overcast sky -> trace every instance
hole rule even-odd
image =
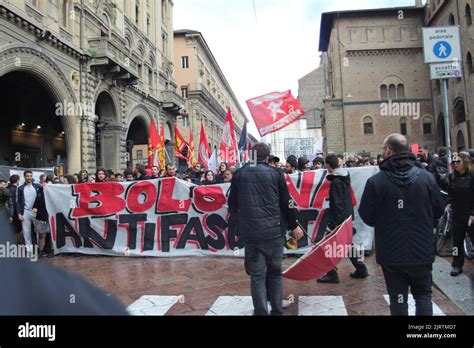
[[[249,130],[256,138],[261,139],[244,101],[270,92],[292,90],[294,96],[298,96],[298,80],[319,66],[318,44],[321,13],[329,11],[414,5],[416,0],[238,0],[174,0],[174,29],[191,29],[200,31],[204,36],[219,65],[250,121]]]

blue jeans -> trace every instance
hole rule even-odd
[[[386,284],[390,299],[390,310],[392,316],[408,316],[408,290],[410,286],[416,305],[416,316],[433,316],[432,299],[432,264],[427,265],[388,266],[382,266]]]
[[[282,267],[283,249],[284,240],[283,237],[266,241],[253,242],[245,243],[245,268],[247,273],[250,277],[251,292],[254,308],[254,314],[257,316],[268,316],[268,312],[267,299],[272,307],[271,315],[283,315],[282,307],[283,293]]]

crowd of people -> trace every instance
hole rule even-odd
[[[360,203],[359,215],[366,224],[375,228],[376,252],[377,261],[382,267],[391,302],[391,312],[395,315],[406,315],[408,309],[406,300],[409,286],[416,300],[417,314],[432,315],[431,294],[432,281],[431,276],[435,253],[433,230],[446,205],[453,215],[453,256],[451,276],[459,276],[463,271],[464,259],[463,244],[467,234],[474,241],[474,171],[473,158],[468,151],[453,154],[452,168],[448,171],[448,150],[442,147],[433,155],[423,145],[415,155],[411,152],[405,137],[396,133],[387,138],[383,145],[384,153],[376,158],[364,159],[357,156],[345,156],[328,153],[324,159],[321,153],[312,161],[302,157],[289,156],[284,166],[278,157],[270,155],[268,146],[260,143],[254,146],[256,162],[238,169],[222,162],[217,171],[205,170],[200,163],[179,173],[173,165],[168,163],[162,172],[156,165],[150,168],[140,164],[121,173],[111,173],[100,167],[93,176],[85,169],[76,174],[60,176],[42,175],[38,183],[34,182],[32,171],[24,171],[24,183],[20,185],[20,176],[12,175],[8,181],[0,180],[0,209],[6,211],[14,228],[28,248],[38,245],[39,257],[53,256],[53,252],[43,187],[54,184],[73,184],[135,181],[174,177],[198,185],[210,185],[230,183],[229,212],[238,214],[240,233],[246,248],[246,270],[251,278],[251,289],[256,315],[267,315],[267,299],[272,303],[272,314],[281,314],[283,309],[281,267],[283,237],[289,229],[298,240],[305,235],[297,222],[295,210],[287,208],[290,198],[284,175],[326,168],[330,183],[327,233],[331,233],[339,225],[354,214],[350,191],[350,175],[345,168],[379,166],[381,172],[368,180]],[[365,278],[369,276],[367,267],[360,260],[350,257],[356,271],[350,274],[354,278]],[[338,271],[334,269],[319,279],[320,283],[339,283]],[[398,300],[401,293],[405,301]],[[448,197],[443,200],[442,191]]]

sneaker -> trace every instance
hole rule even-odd
[[[350,277],[352,278],[359,279],[367,278],[369,275],[367,269],[359,269],[361,270],[357,270],[354,272],[350,273]]]
[[[332,274],[328,275],[328,274],[318,279],[317,280],[318,283],[329,284],[338,284],[340,283],[339,278],[337,274]]]
[[[288,300],[283,299],[282,302],[282,308],[284,309],[290,307],[292,303]],[[268,310],[270,313],[272,309],[270,301],[267,301],[268,309]]]
[[[459,275],[463,272],[461,267],[452,267],[452,269],[450,275],[454,277],[460,276]]]

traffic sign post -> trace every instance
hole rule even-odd
[[[423,37],[424,55],[425,63],[430,65],[430,69],[431,79],[441,79],[442,83],[444,111],[444,118],[446,145],[448,149],[448,173],[451,169],[452,152],[451,145],[451,137],[449,115],[448,78],[458,78],[462,77],[462,53],[460,39],[460,33],[459,26],[452,26],[448,27],[435,27],[423,28]]]

